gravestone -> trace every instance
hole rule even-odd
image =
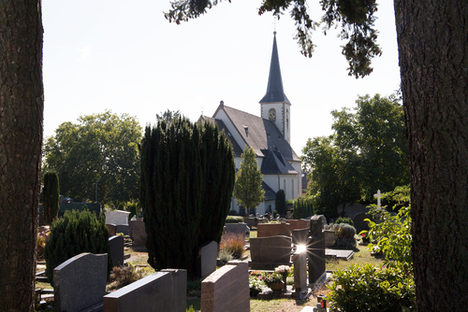
[[[108,239],[111,262],[113,267],[116,266],[122,266],[124,261],[124,238],[121,236],[113,236]]]
[[[201,277],[204,278],[206,277],[216,270],[216,266],[218,250],[218,245],[219,244],[214,241],[213,241],[208,244],[204,246],[200,249],[201,263]]]
[[[174,312],[186,312],[186,298],[187,274],[186,270],[172,269],[166,269],[141,279],[103,297],[104,308],[103,312],[119,312],[134,311],[157,312],[161,311]]]
[[[294,253],[293,257],[294,271],[294,286],[295,290],[294,295],[297,298],[301,299],[306,296],[308,292],[307,281],[307,251],[299,250]]]
[[[250,232],[250,230],[246,223],[226,223],[224,227],[224,233],[228,235],[228,234],[241,235],[245,240],[245,236]]]
[[[251,261],[250,266],[255,269],[273,269],[280,265],[291,265],[290,258],[292,249],[291,246],[291,237],[282,235],[275,236],[256,238],[250,238],[250,245]]]
[[[283,223],[262,223],[257,225],[257,237],[266,237],[280,235],[290,236],[291,235],[291,231],[289,229],[289,223]]]
[[[310,247],[308,250],[309,276],[309,284],[314,284],[322,275],[325,271],[325,243],[323,231],[323,224],[322,219],[320,215],[313,215],[310,220],[310,230],[311,240]]]
[[[291,231],[299,229],[309,228],[310,226],[310,222],[309,220],[299,219],[289,219],[288,218],[287,223],[289,223],[289,230]]]
[[[126,211],[120,210],[111,210],[105,212],[106,220],[106,224],[126,225],[128,225],[128,218],[130,214],[131,213]]]
[[[253,217],[244,217],[244,221],[251,230],[252,228],[257,226],[258,220],[257,218]]]
[[[117,235],[116,234],[116,225],[114,224],[106,224],[107,230],[108,228],[109,237]]]
[[[133,241],[133,247],[139,250],[146,250],[147,233],[146,233],[144,221],[138,220],[134,220],[136,221],[130,221],[130,235]]]
[[[306,228],[302,229],[298,229],[292,230],[292,243],[296,245],[299,244],[308,244],[309,228]]]
[[[323,231],[325,243],[325,248],[329,248],[334,246],[337,239],[337,237],[334,230],[325,230]]]
[[[202,281],[201,304],[201,311],[206,312],[246,312],[250,311],[250,298],[249,281],[248,266],[246,262],[238,261],[230,261],[226,265],[215,271]]]
[[[105,294],[105,290],[107,277],[107,272],[108,258],[107,254],[100,254],[82,253],[71,258],[61,264],[54,269],[54,297],[56,307],[58,311],[77,312],[95,306],[102,305],[102,298]]]
[[[129,233],[129,225],[127,224],[117,224],[115,227],[116,234],[119,233],[123,233],[121,234],[128,235]]]

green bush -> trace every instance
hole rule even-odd
[[[284,190],[280,189],[276,194],[275,200],[275,204],[276,210],[281,217],[284,217],[286,214],[286,205],[285,194]]]
[[[50,283],[53,285],[53,271],[55,267],[74,256],[84,252],[88,252],[97,254],[109,252],[108,237],[108,231],[105,222],[105,218],[102,214],[98,217],[86,209],[80,212],[75,210],[65,212],[64,216],[52,224],[50,235],[45,247],[44,257],[46,261],[46,274]]]
[[[340,217],[333,223],[337,224],[344,223],[348,224],[352,226],[354,226],[354,223],[352,219],[348,217]]]
[[[240,223],[244,222],[244,218],[241,216],[236,216],[228,215],[226,218],[225,223]]]
[[[346,223],[341,223],[336,226],[335,231],[337,238],[336,242],[335,243],[334,248],[339,249],[350,250],[354,250],[356,247],[356,241],[354,237],[356,233],[356,231],[354,227]]]
[[[352,266],[347,270],[334,271],[334,283],[328,287],[332,290],[327,297],[331,304],[330,311],[337,311],[355,312],[367,311],[371,312],[378,311],[384,312],[389,311],[416,311],[416,301],[415,286],[412,277],[407,275],[405,271],[399,268],[376,268],[369,264],[362,266]]]
[[[311,216],[315,214],[314,207],[313,203],[314,203],[313,199],[310,197],[301,197],[294,200],[293,205],[293,212],[292,217],[296,219],[305,218],[311,217]]]

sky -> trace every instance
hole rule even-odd
[[[319,28],[314,34],[316,48],[312,59],[302,56],[295,38],[294,22],[285,14],[276,23],[271,14],[257,15],[260,0],[240,0],[224,1],[197,19],[178,25],[168,22],[162,13],[170,9],[170,2],[166,0],[109,1],[69,0],[50,0],[42,2],[44,33],[44,137],[52,136],[60,124],[67,121],[76,122],[79,116],[100,113],[110,109],[113,113],[134,115],[143,127],[156,123],[156,114],[168,110],[177,110],[195,122],[202,114],[212,116],[222,99],[226,105],[257,115],[260,115],[260,101],[266,91],[273,38],[273,32],[276,27],[278,49],[284,90],[291,103],[291,145],[298,155],[309,138],[331,134],[332,117],[330,112],[344,107],[353,108],[358,96],[380,94],[386,96],[398,89],[400,83],[393,1],[380,0],[376,24],[379,34],[378,42],[384,53],[373,61],[374,72],[362,80],[347,75],[347,63],[341,52],[342,41],[337,36],[338,31],[329,31],[325,37]],[[320,8],[314,6],[317,1],[308,1],[312,15],[318,19],[321,15]]]

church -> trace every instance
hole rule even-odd
[[[202,116],[202,120],[216,123],[220,129],[224,130],[232,143],[236,170],[240,167],[242,151],[249,146],[253,149],[256,154],[257,163],[263,176],[262,186],[265,192],[264,201],[256,207],[257,214],[262,215],[275,210],[275,193],[281,189],[285,192],[286,201],[298,198],[302,194],[301,171],[301,161],[290,145],[290,114],[291,104],[284,92],[283,88],[275,31],[274,36],[267,90],[265,95],[260,101],[260,117],[225,105],[221,102],[212,117]],[[231,210],[242,213],[237,201],[233,198],[231,204]]]

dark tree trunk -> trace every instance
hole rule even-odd
[[[435,0],[413,1],[395,0],[395,9],[403,96],[409,145],[411,180],[412,187],[411,198],[412,205],[414,270],[416,285],[418,311],[466,311],[468,306],[468,107],[466,102],[467,88],[467,19],[466,0]]]
[[[25,1],[4,0],[0,2],[0,311],[34,311],[33,293],[34,289],[35,255],[35,248],[40,179],[39,178],[41,155],[43,108],[42,62],[42,29],[40,1],[29,0]]]

